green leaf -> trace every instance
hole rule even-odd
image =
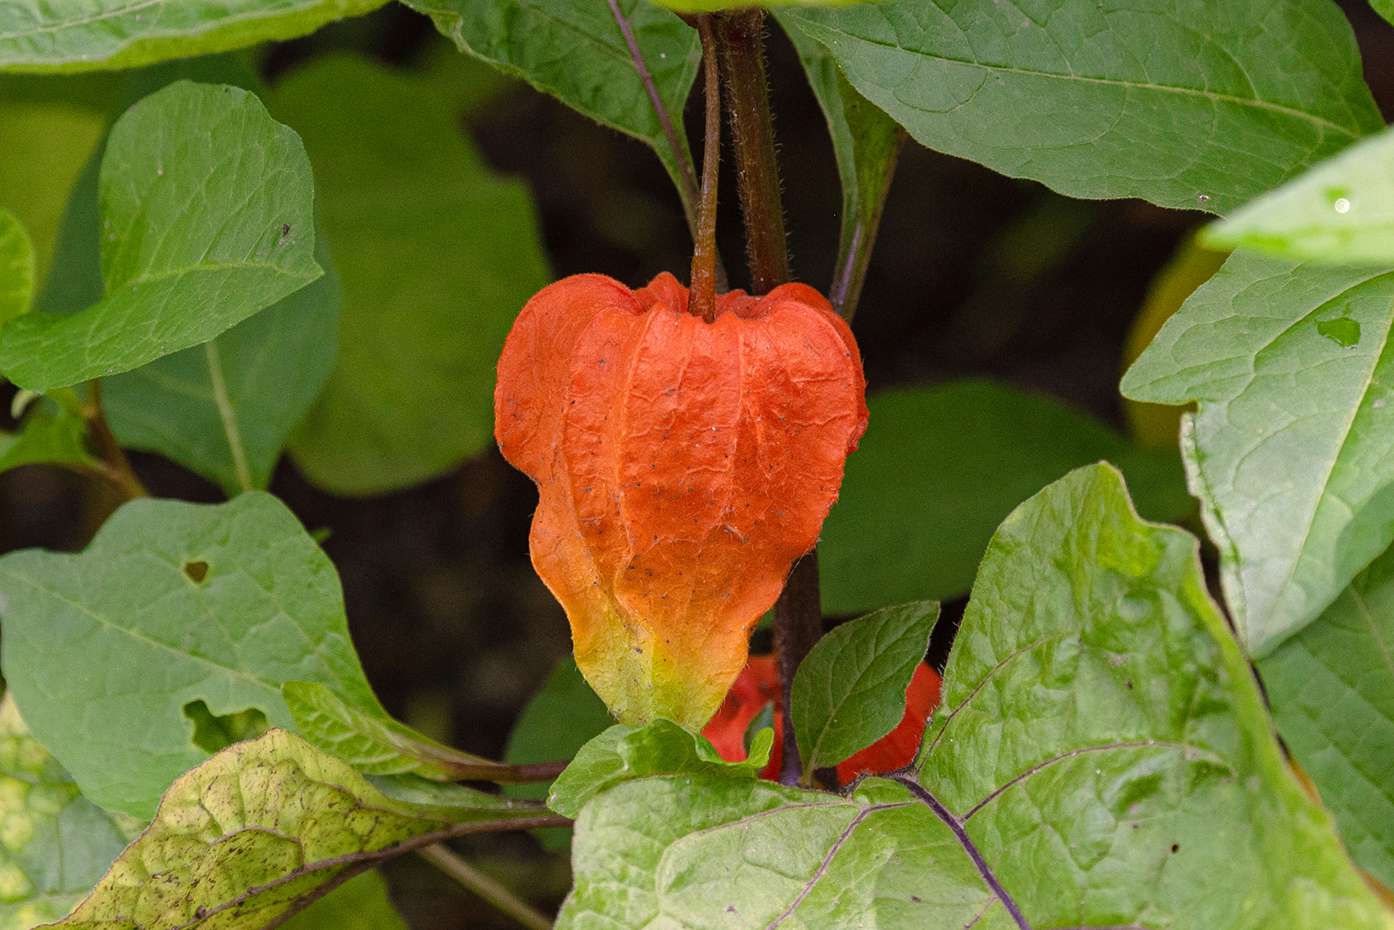
[[[379,708],[367,709],[344,700],[324,683],[293,681],[282,686],[282,695],[295,723],[297,732],[319,748],[347,762],[360,772],[373,775],[416,774],[439,782],[459,779],[458,766],[462,763],[487,764],[487,760],[451,749],[396,721]]]
[[[408,926],[391,902],[386,882],[376,870],[351,879],[325,897],[315,902],[283,925],[284,930],[409,930]]]
[[[1305,793],[1285,764],[1250,669],[1206,591],[1194,538],[1181,530],[1142,523],[1133,512],[1119,473],[1106,465],[1076,470],[1009,515],[989,547],[945,672],[945,705],[934,716],[919,777],[865,780],[849,798],[700,773],[625,781],[596,795],[576,819],[573,861],[577,883],[558,920],[558,930],[605,926],[682,928],[781,927],[833,930],[860,925],[885,930],[961,927],[1158,927],[1239,930],[1389,930],[1394,920],[1353,869],[1326,815]]]
[[[867,0],[754,0],[678,0],[653,0],[656,4],[681,12],[697,13],[747,9],[756,7],[776,9],[783,6],[830,7],[849,5],[855,3],[867,2]]]
[[[1295,759],[1315,783],[1325,805],[1332,811],[1354,859],[1387,886],[1394,885],[1394,759],[1388,749],[1394,742],[1394,553],[1391,549],[1364,570],[1318,619],[1284,643],[1259,664],[1278,726]]]
[[[805,771],[834,766],[891,732],[906,714],[906,696],[914,671],[925,658],[931,633],[940,612],[938,603],[918,602],[880,610],[835,628],[817,642],[797,670],[791,691],[791,707],[800,755]]]
[[[594,797],[609,788],[626,781],[662,774],[713,774],[724,778],[754,779],[768,762],[773,742],[772,730],[766,730],[758,734],[746,760],[726,763],[704,737],[692,733],[664,718],[641,727],[615,725],[586,744],[552,785],[547,802],[550,809],[572,818]]]
[[[53,397],[35,400],[15,433],[0,433],[0,473],[27,465],[56,464],[88,469],[101,467],[99,462],[88,450],[86,441],[88,425],[80,412],[78,398],[71,392],[58,391]]]
[[[1197,401],[1197,411],[1183,420],[1182,445],[1194,493],[1201,498],[1206,527],[1220,551],[1224,593],[1241,637],[1253,656],[1262,657],[1321,613],[1365,566],[1394,542],[1394,500],[1389,469],[1394,461],[1394,406],[1388,406],[1394,366],[1387,339],[1394,310],[1394,274],[1347,268],[1325,268],[1236,254],[1180,308],[1125,375],[1121,391],[1136,400],[1178,405]]]
[[[331,686],[357,708],[380,712],[349,640],[340,585],[331,563],[290,512],[272,496],[253,491],[217,507],[146,499],[124,505],[102,528],[84,554],[69,555],[27,550],[0,558],[0,618],[4,629],[3,673],[35,734],[74,776],[86,796],[105,807],[148,818],[169,780],[208,756],[193,740],[199,701],[216,717],[256,710],[275,727],[293,723],[279,691],[287,680],[317,681]]]
[[[524,186],[494,174],[460,132],[451,98],[439,82],[392,73],[364,60],[337,56],[319,60],[283,81],[272,98],[278,113],[303,134],[319,179],[321,223],[333,249],[343,288],[338,363],[323,393],[291,441],[294,460],[313,482],[338,494],[372,494],[411,485],[443,473],[492,444],[493,368],[517,310],[548,278],[534,212]],[[346,98],[355,101],[351,110],[337,104]]]
[[[172,58],[182,58],[231,50],[270,40],[285,40],[305,35],[334,20],[363,14],[383,5],[387,0],[147,0],[135,4],[126,0],[95,0],[81,4],[10,4],[0,9],[0,70],[35,72],[67,72],[132,67]]]
[[[35,274],[35,260],[33,246],[23,225],[15,215],[6,209],[0,208],[0,325],[7,321],[28,311],[34,288]]]
[[[1091,198],[1140,197],[1163,206],[1227,211],[1292,177],[1297,171],[1384,124],[1361,77],[1359,54],[1349,26],[1337,6],[1318,0],[1183,0],[1138,4],[1129,0],[1071,0],[987,9],[979,5],[894,1],[832,10],[788,10],[783,17],[829,48],[853,86],[931,149],[977,161],[1008,176],[1034,179],[1068,196]]]
[[[104,812],[80,795],[77,786],[29,732],[9,695],[0,704],[0,824],[4,828],[0,849],[0,930],[29,930],[37,924],[63,916],[98,879],[140,826],[129,818]]]
[[[849,319],[855,311],[904,135],[897,123],[859,94],[846,80],[831,53],[792,24],[784,28],[795,47],[811,87],[828,124],[841,185],[842,195],[838,254],[829,299],[837,310]]]
[[[836,614],[851,614],[916,600],[953,598],[966,594],[983,551],[996,525],[1016,504],[1073,468],[1105,458],[1121,466],[1134,486],[1144,513],[1155,519],[1177,519],[1192,510],[1175,450],[1144,450],[1086,414],[1049,397],[990,382],[964,381],[928,388],[882,390],[870,398],[871,426],[858,451],[849,457],[840,498],[826,522],[819,551],[825,611]]]
[[[1394,0],[1371,0],[1371,5],[1376,12],[1392,24],[1394,24]]]
[[[103,380],[103,407],[109,425],[122,446],[161,454],[220,485],[230,495],[253,488],[264,488],[289,436],[323,387],[335,362],[340,295],[338,279],[320,241],[316,255],[325,275],[205,344],[166,356],[135,370]],[[57,253],[58,268],[40,297],[39,309],[59,313],[72,313],[102,298],[96,159],[76,183],[64,218]]]
[[[1350,265],[1394,265],[1394,172],[1389,167],[1394,158],[1394,128],[1359,142],[1203,231],[1202,241],[1213,248],[1250,248],[1280,257]]]
[[[644,0],[536,0],[522,5],[514,0],[403,0],[407,6],[431,17],[437,29],[462,51],[477,57],[551,95],[590,118],[651,145],[675,182],[692,222],[695,216],[696,180],[682,116],[701,58],[697,33],[673,14]]]
[[[67,918],[50,926],[67,930],[108,930],[115,927],[167,930],[204,924],[235,930],[269,927],[329,889],[383,860],[434,841],[459,822],[527,817],[536,811],[500,802],[452,817],[389,799],[346,765],[287,732],[274,729],[258,739],[229,747],[173,782],[148,829],[119,856],[109,872]]]
[[[101,171],[102,269],[108,294],[102,301],[75,314],[30,313],[10,321],[0,332],[0,370],[22,387],[40,391],[122,372],[210,339],[314,280],[322,273],[313,260],[312,189],[308,160],[295,133],[271,120],[255,96],[230,86],[199,85],[181,81],[142,100],[118,120],[107,144]]]

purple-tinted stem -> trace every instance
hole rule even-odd
[[[684,208],[691,228],[696,231],[696,207],[700,194],[690,154],[677,133],[676,125],[661,98],[651,72],[639,46],[632,25],[620,8],[618,0],[608,0],[609,7],[629,50],[633,65],[644,86],[673,156],[678,171]]]
[[[932,811],[955,835],[959,843],[974,863],[987,886],[1001,902],[1020,930],[1033,930],[1015,902],[1002,885],[966,831],[960,819],[951,812],[929,791],[912,778],[905,775],[894,775],[892,779],[905,787]]]

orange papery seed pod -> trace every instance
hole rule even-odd
[[[812,548],[840,486],[845,460],[866,427],[865,383],[858,350],[847,325],[816,290],[788,283],[757,299],[738,290],[718,296],[715,321],[688,314],[688,291],[666,272],[637,292],[604,275],[576,275],[552,284],[531,298],[515,322],[500,357],[495,401],[496,435],[503,457],[534,480],[541,496],[529,536],[533,566],[569,615],[577,665],[619,721],[637,725],[662,716],[696,731],[708,720],[745,663],[751,626],[775,603],[794,561]]]

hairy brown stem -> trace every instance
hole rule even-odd
[[[510,765],[488,761],[472,762],[438,759],[457,781],[484,781],[502,784],[541,782],[554,780],[569,764],[563,761]]]
[[[701,192],[690,279],[689,312],[700,316],[708,323],[714,322],[716,315],[715,295],[716,287],[716,250],[715,239],[721,131],[719,75],[716,46],[710,16],[700,16],[696,22],[702,45],[705,76],[705,118]]]
[[[722,57],[722,68],[746,237],[748,262],[754,293],[764,293],[792,278],[790,267],[773,126],[764,61],[764,12],[756,10],[728,14],[718,19],[716,33]],[[797,784],[803,775],[791,713],[791,687],[795,671],[823,632],[816,551],[811,551],[796,564],[775,608],[775,646],[782,698],[782,784]]]
[[[791,279],[772,115],[769,100],[764,51],[764,11],[754,10],[728,14],[718,19],[717,40],[720,47],[729,121],[732,133],[739,192],[745,226],[748,262],[754,293],[761,294]]]

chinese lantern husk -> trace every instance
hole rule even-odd
[[[621,722],[639,724],[663,716],[696,731],[711,716],[745,662],[750,628],[778,597],[793,561],[812,547],[840,486],[845,458],[866,427],[865,387],[858,353],[849,331],[820,294],[804,285],[784,285],[760,299],[736,292],[718,296],[718,316],[712,324],[686,313],[687,290],[664,273],[638,292],[602,275],[576,275],[536,294],[523,309],[500,357],[495,429],[503,456],[535,481],[540,495],[529,542],[535,570],[567,611],[579,669]]]

